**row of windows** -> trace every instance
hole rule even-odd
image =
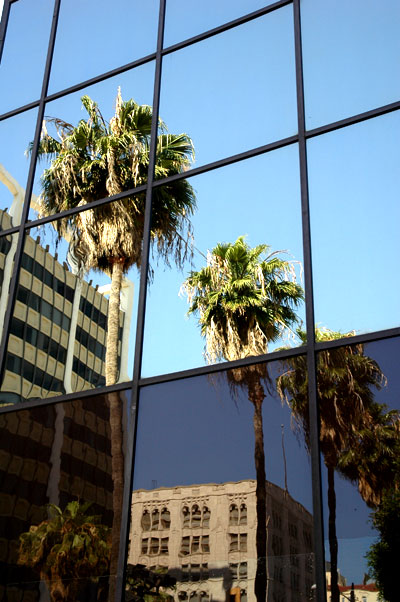
[[[158,538],[152,537],[150,538],[142,538],[141,547],[141,554],[146,555],[168,555],[168,548],[169,538]]]
[[[79,343],[85,347],[97,357],[104,361],[105,361],[106,351],[106,347],[93,337],[85,330],[78,326],[77,325],[76,332],[76,339]]]
[[[241,504],[239,508],[236,504],[231,504],[229,512],[229,526],[242,525],[247,525],[247,508],[245,504]]]
[[[209,539],[209,535],[203,535],[201,536],[186,536],[182,537],[181,547],[180,552],[180,556],[184,556],[189,554],[204,553],[210,553]]]
[[[20,357],[13,355],[15,354],[7,353],[6,369],[22,377],[32,383],[48,391],[61,393],[65,393],[63,385],[63,382],[37,367]]]
[[[209,602],[210,600],[210,595],[203,591],[191,592],[190,593],[181,591],[182,592],[178,592],[178,597],[179,601],[190,600],[190,602]]]
[[[87,298],[81,297],[80,302],[80,306],[79,308],[82,312],[85,315],[92,321],[105,330],[107,329],[107,315],[102,312],[91,303]]]
[[[66,315],[49,303],[28,289],[20,285],[18,288],[17,296],[17,300],[36,311],[65,330],[69,332],[71,320]]]
[[[230,563],[229,566],[230,571],[232,579],[234,581],[242,579],[247,579],[247,562],[242,562],[240,563]]]
[[[210,519],[211,513],[207,506],[204,506],[201,508],[196,504],[190,508],[186,505],[182,510],[183,528],[209,528]]]
[[[14,317],[13,316],[10,327],[10,333],[14,335],[37,348],[42,350],[55,359],[65,364],[67,354],[67,350],[58,342],[24,322]]]
[[[105,377],[86,365],[85,363],[81,362],[78,358],[74,357],[72,370],[79,376],[84,380],[90,383],[95,386],[105,386]]]
[[[36,277],[41,281],[72,303],[74,296],[74,289],[56,277],[40,263],[31,256],[25,253],[22,255],[21,266]]]
[[[170,527],[170,513],[167,508],[163,508],[161,512],[156,509],[151,512],[144,510],[141,521],[141,526],[143,531],[157,530],[161,529],[164,530],[168,530]]]
[[[209,572],[207,563],[200,564],[192,564],[182,564],[181,582],[188,582],[205,581],[209,579]]]

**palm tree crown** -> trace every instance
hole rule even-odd
[[[279,252],[271,253],[268,245],[262,244],[252,248],[245,242],[245,236],[240,236],[235,243],[220,243],[208,255],[207,266],[196,272],[192,272],[183,285],[188,295],[190,305],[189,314],[198,312],[202,335],[206,337],[206,356],[209,361],[215,361],[223,358],[230,360],[266,353],[269,342],[275,341],[286,330],[291,328],[298,320],[295,310],[303,299],[303,291],[300,285],[296,283],[293,265],[277,256]]]
[[[133,99],[122,101],[120,89],[117,96],[115,114],[108,124],[104,119],[97,104],[87,96],[82,97],[83,106],[88,114],[88,120],[81,119],[76,127],[58,118],[46,119],[56,128],[58,139],[49,135],[45,123],[39,147],[39,158],[45,156],[51,159],[51,166],[42,174],[41,215],[48,215],[75,207],[143,185],[147,183],[152,115],[151,107],[137,104]],[[111,274],[113,262],[122,263],[124,273],[133,265],[140,266],[144,221],[145,192],[142,192],[61,221],[56,224],[61,236],[69,229],[75,256],[88,268],[98,268]],[[153,190],[151,241],[156,245],[158,255],[167,260],[172,255],[180,267],[190,249],[188,241],[191,235],[190,217],[196,208],[194,192],[188,181],[183,179]],[[173,176],[188,169],[194,157],[192,140],[185,134],[173,135],[168,133],[165,124],[159,119],[159,134],[157,140],[155,178]]]

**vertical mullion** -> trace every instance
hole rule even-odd
[[[17,288],[19,279],[19,272],[24,248],[25,232],[26,223],[28,219],[37,158],[45,106],[45,98],[47,93],[56,35],[60,5],[61,0],[55,0],[54,4],[53,17],[49,40],[48,50],[43,78],[42,87],[32,151],[25,194],[24,202],[18,234],[18,241],[15,253],[13,272],[10,283],[8,304],[4,319],[3,332],[0,348],[0,385],[4,373],[6,353],[9,335],[9,325],[13,313]]]
[[[0,62],[1,64],[2,55],[4,47],[5,39],[10,11],[10,7],[11,3],[10,0],[5,0],[1,16],[0,29]]]
[[[315,564],[316,592],[316,602],[326,602],[326,592],[322,498],[320,449],[319,444],[319,419],[317,387],[314,309],[312,271],[311,238],[310,224],[307,155],[305,130],[304,89],[303,73],[301,29],[300,0],[293,0],[294,18],[295,52],[299,144],[299,155],[301,188],[303,251],[305,282],[306,314],[307,346],[308,394],[309,399],[310,437],[313,502]]]
[[[160,0],[156,57],[150,147],[145,207],[144,227],[138,307],[137,325],[135,347],[133,379],[131,393],[131,403],[129,421],[129,429],[126,456],[126,480],[124,492],[121,526],[121,533],[119,557],[115,602],[121,601],[125,583],[125,571],[129,542],[129,532],[132,496],[132,489],[136,438],[139,395],[139,381],[141,372],[144,332],[149,265],[149,257],[151,238],[151,229],[152,191],[155,168],[158,127],[162,64],[162,55],[164,32],[166,0]]]

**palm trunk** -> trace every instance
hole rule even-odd
[[[111,454],[113,489],[113,518],[111,548],[109,593],[109,601],[113,602],[115,595],[115,589],[118,564],[124,480],[124,462],[122,446],[122,406],[118,393],[109,393],[108,398],[110,420]],[[118,376],[118,359],[119,327],[120,296],[124,263],[120,261],[115,261],[112,266],[112,278],[108,312],[106,354],[106,385],[111,385],[116,383]]]
[[[266,501],[266,480],[262,412],[262,404],[265,397],[264,391],[259,377],[255,376],[249,384],[249,388],[248,392],[249,398],[254,407],[254,412],[253,421],[255,440],[255,451],[254,455],[255,459],[256,477],[256,513],[257,519],[256,540],[257,566],[254,589],[257,602],[266,602],[267,584],[266,564],[267,548],[267,534],[266,530],[267,524]]]
[[[338,544],[336,530],[336,497],[334,481],[334,468],[331,466],[327,466],[328,480],[328,498],[329,520],[329,537],[330,559],[331,593],[331,602],[340,602],[340,592],[338,584],[338,570],[337,566],[338,560]]]

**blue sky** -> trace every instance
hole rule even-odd
[[[400,206],[398,201],[400,120],[398,112],[309,140],[308,148],[312,250],[316,323],[335,330],[363,332],[398,326],[400,287],[398,273]],[[172,133],[186,132],[193,138],[197,166],[297,133],[292,10],[290,6],[164,58],[160,113]],[[301,0],[307,128],[313,128],[399,99],[400,5],[397,0],[325,0]],[[292,146],[191,179],[197,194],[198,211],[193,219],[196,248],[204,253],[221,241],[233,241],[243,233],[250,244],[268,243],[274,249],[286,249],[295,260],[302,262],[300,187],[297,145]],[[155,50],[157,0],[128,2],[115,0],[111,11],[108,0],[63,0],[50,87],[51,93]],[[149,292],[145,332],[143,374],[147,376],[203,365],[203,345],[195,319],[186,319],[187,302],[177,294],[190,268],[189,263],[182,274],[155,264],[155,276]],[[3,82],[0,113],[38,98],[45,59],[44,41],[49,35],[53,0],[21,0],[12,5],[8,35],[0,73]],[[106,119],[111,117],[118,85],[124,99],[132,97],[141,104],[152,104],[154,68],[153,62],[47,105],[46,115],[60,117],[75,124],[83,116],[79,97],[86,93],[98,102]],[[167,0],[165,45],[172,44],[267,4],[262,1]],[[34,134],[36,109],[0,123],[0,163],[25,187],[29,164],[25,151]],[[0,208],[10,207],[11,196],[1,185]],[[106,283],[105,275],[89,273],[95,285]],[[39,194],[42,163],[37,171],[34,193]],[[204,258],[195,251],[194,268],[204,265]],[[138,277],[133,269],[129,276],[138,285]],[[134,316],[131,337],[133,358]],[[89,26],[96,36],[87,35]]]

